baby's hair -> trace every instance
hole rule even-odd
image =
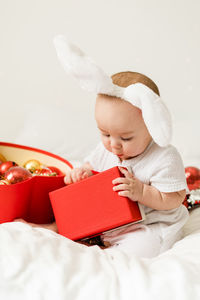
[[[148,77],[140,73],[128,71],[124,72],[120,72],[112,75],[111,77],[114,84],[119,86],[122,87],[126,87],[132,84],[140,82],[141,83],[145,85],[151,89],[158,95],[160,96],[159,90],[156,84]]]

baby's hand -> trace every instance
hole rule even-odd
[[[76,168],[72,169],[68,174],[67,173],[64,179],[65,184],[69,184],[73,183],[78,182],[88,177],[93,175],[93,174],[91,170],[86,168],[80,167],[81,168]]]
[[[114,191],[119,191],[118,194],[118,195],[127,197],[132,200],[140,202],[143,196],[143,183],[139,180],[132,174],[125,169],[121,167],[119,167],[120,172],[123,174],[124,174],[125,177],[120,177],[113,180],[112,182],[115,186],[113,188]]]

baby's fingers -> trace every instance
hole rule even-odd
[[[66,175],[64,178],[64,183],[67,184],[71,184],[72,182],[71,173],[67,174]]]
[[[130,191],[126,191],[128,190],[124,191],[119,191],[118,194],[119,196],[128,197],[129,199],[130,195]]]
[[[133,178],[134,177],[132,173],[129,172],[126,168],[122,167],[118,167],[121,173],[127,178]]]
[[[124,177],[117,177],[119,178],[115,178],[112,182],[112,184],[116,185],[117,184],[124,184],[122,183],[128,184],[129,181],[127,181],[129,180]]]
[[[77,182],[81,180],[82,179],[83,171],[82,169],[77,169],[79,168],[75,169],[74,170],[71,175],[72,179],[73,182]]]
[[[88,177],[88,174],[85,170],[82,174],[81,179],[84,179]]]
[[[120,191],[129,190],[129,185],[127,184],[119,184],[113,187],[113,191]]]

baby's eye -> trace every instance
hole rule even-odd
[[[125,138],[121,137],[121,140],[125,141],[129,141],[133,139],[133,137]]]
[[[102,133],[102,135],[106,137],[110,137],[110,135],[105,133]]]

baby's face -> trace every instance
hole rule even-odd
[[[135,107],[128,102],[114,97],[110,97],[102,95],[98,95],[96,100],[95,115],[97,125],[100,131],[102,141],[106,149],[119,157],[121,161],[132,158],[142,153],[146,148],[149,144],[152,139],[143,120],[141,110]]]

